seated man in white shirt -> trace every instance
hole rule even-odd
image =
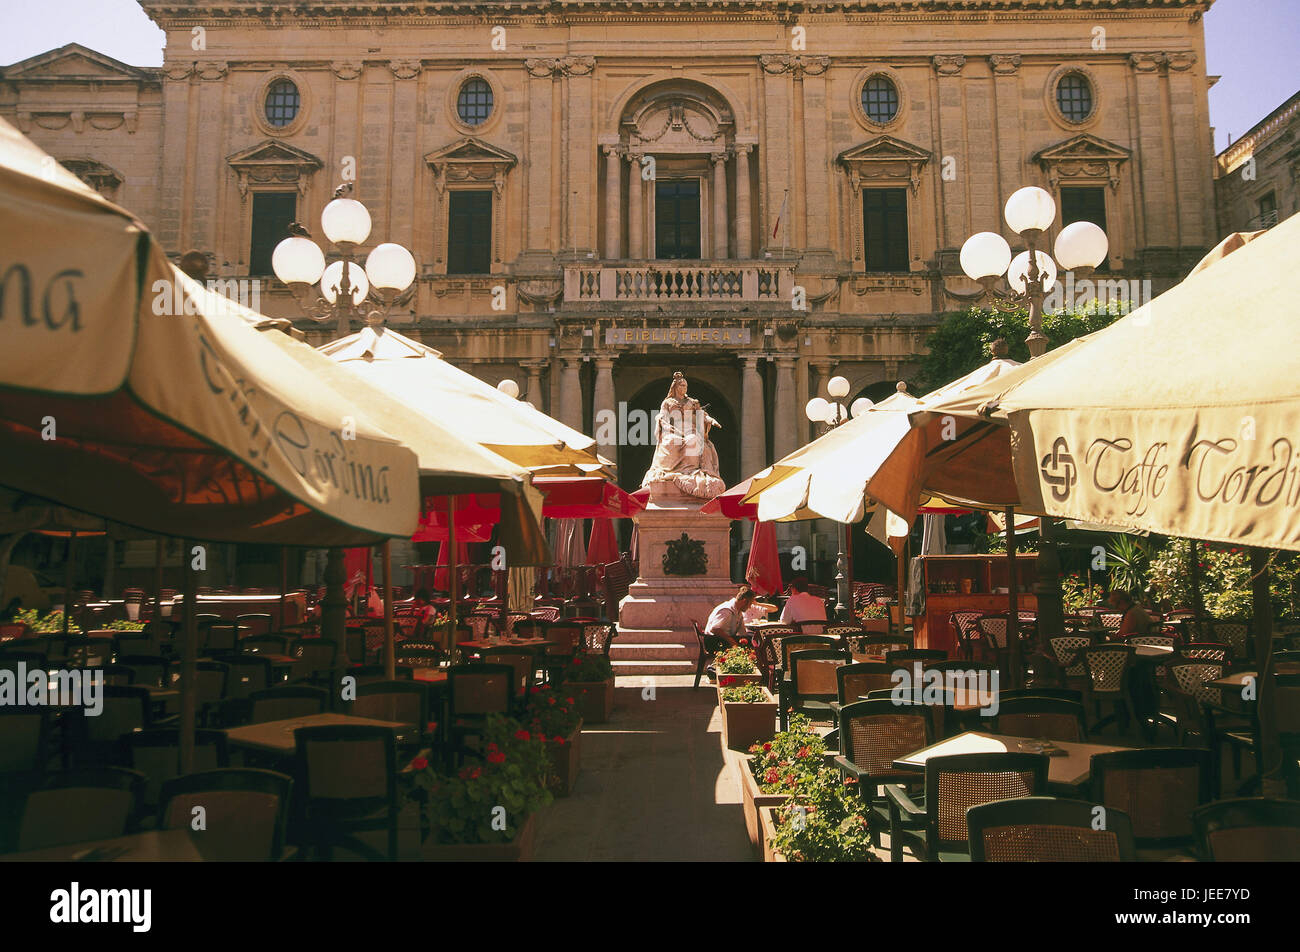
[[[823,621],[827,619],[824,601],[808,591],[808,582],[805,577],[799,576],[792,579],[789,585],[789,595],[780,617],[781,622],[788,624],[804,621]]]
[[[716,606],[711,613],[704,628],[705,633],[723,639],[730,646],[738,646],[738,639],[747,635],[744,625],[744,615],[757,598],[757,594],[747,586],[741,586],[735,597]]]

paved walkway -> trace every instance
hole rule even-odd
[[[535,848],[536,861],[754,861],[745,828],[737,776],[724,757],[716,691],[706,682],[693,691],[690,676],[620,677],[616,683],[614,714],[608,723],[583,726],[579,776],[572,796],[556,800],[541,816]]]

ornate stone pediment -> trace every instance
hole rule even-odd
[[[471,183],[491,184],[499,195],[503,192],[506,173],[517,164],[518,160],[514,154],[473,137],[467,137],[426,155],[424,160],[434,171],[439,192],[445,192],[448,185]]]
[[[921,168],[932,158],[932,153],[915,145],[888,135],[882,135],[844,151],[836,159],[845,169],[855,192],[861,189],[865,182],[879,183],[883,180],[909,184],[914,193],[919,188]]]
[[[60,164],[77,176],[80,180],[105,197],[114,200],[124,179],[118,171],[96,160],[85,158],[69,158],[61,160]]]
[[[158,69],[134,67],[76,43],[72,43],[15,63],[3,70],[3,78],[12,81],[38,81],[47,80],[101,82],[118,80],[133,82],[157,80]]]
[[[1052,187],[1073,180],[1105,180],[1114,191],[1119,185],[1119,167],[1131,157],[1131,150],[1093,135],[1084,133],[1040,151],[1034,157],[1047,175]]]
[[[311,175],[324,164],[314,155],[283,142],[275,140],[267,140],[259,144],[227,157],[227,162],[237,174],[241,198],[246,196],[250,185],[283,184],[295,185],[300,193],[305,193]]]

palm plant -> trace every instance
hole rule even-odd
[[[1106,553],[1107,562],[1106,567],[1109,574],[1111,588],[1146,593],[1147,583],[1147,572],[1150,556],[1147,546],[1143,541],[1128,535],[1116,534],[1111,536],[1110,545]]]

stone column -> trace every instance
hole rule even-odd
[[[604,258],[614,261],[620,257],[621,239],[620,207],[621,199],[621,169],[619,149],[617,146],[605,146],[606,166],[605,223],[605,245]]]
[[[793,356],[778,356],[776,360],[777,370],[773,416],[773,461],[780,459],[792,452],[799,447],[797,408],[795,404],[796,387],[795,382],[795,370],[797,358]]]
[[[750,208],[750,183],[749,160],[750,145],[736,145],[736,258],[745,260],[752,256],[752,228]]]
[[[629,152],[630,171],[628,201],[628,219],[629,225],[628,248],[628,257],[634,259],[645,258],[644,247],[642,169],[640,162],[641,154]]]
[[[521,398],[531,403],[537,410],[545,412],[545,402],[541,382],[541,372],[547,361],[523,361],[520,366],[527,372],[527,382],[526,391]]]
[[[595,358],[596,372],[593,398],[593,428],[597,443],[597,451],[607,458],[617,462],[618,445],[617,428],[617,409],[612,374],[612,370],[616,357],[612,355],[599,355]],[[605,411],[606,419],[612,412],[614,421],[612,428],[608,423],[601,427],[601,411]],[[606,439],[602,441],[602,432]]]
[[[804,91],[804,72],[801,67],[793,70],[793,117],[792,142],[794,175],[793,179],[794,189],[793,202],[788,211],[793,221],[793,243],[797,249],[807,248],[807,174],[805,154]]]
[[[742,478],[753,476],[767,465],[765,406],[763,383],[758,368],[758,356],[745,355],[741,358],[743,362],[742,381],[741,460]]]
[[[561,378],[561,406],[560,421],[580,432],[583,430],[582,414],[583,408],[579,374],[582,362],[580,357],[564,357]]]
[[[728,255],[727,191],[726,186],[726,152],[711,154],[713,166],[713,237],[712,258],[717,259],[726,259]]]

